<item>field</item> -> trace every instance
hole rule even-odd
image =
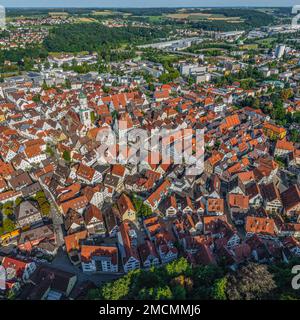
[[[241,46],[238,48],[241,50],[254,50],[258,48],[258,44],[246,44]]]
[[[254,41],[259,44],[266,45],[270,45],[272,42],[277,40],[277,38],[271,37],[268,38],[255,40],[257,41]]]
[[[181,20],[200,21],[206,21],[204,20],[213,21],[224,21],[232,23],[237,23],[245,21],[239,17],[227,17],[221,14],[216,14],[202,13],[198,12],[196,13],[183,13],[167,14],[166,17],[169,18],[177,20]]]
[[[182,56],[174,54],[162,54],[158,52],[155,52],[155,54],[150,54],[150,56],[148,56],[146,52],[145,56],[143,52],[141,52],[141,56],[143,56],[143,58],[156,62],[163,64],[168,63],[166,64],[174,63],[178,62],[181,58],[182,60]],[[156,58],[153,61],[151,58],[152,56]]]
[[[73,56],[82,55],[86,55],[90,53],[87,51],[82,51],[77,53],[67,52],[62,53],[60,52],[49,52],[49,56],[50,56],[58,58],[62,57],[64,55],[75,55]]]
[[[69,14],[70,13],[64,12],[49,12],[48,15],[52,17],[67,17]]]
[[[160,22],[165,18],[162,16],[148,16],[149,21],[152,22]]]
[[[132,14],[128,13],[116,11],[108,10],[103,10],[101,11],[94,11],[93,10],[92,15],[99,16],[110,16],[117,15],[128,16]]]
[[[95,19],[86,17],[80,17],[76,19],[76,22],[81,23],[86,23],[99,22]]]

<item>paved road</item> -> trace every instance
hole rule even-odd
[[[224,202],[224,212],[227,217],[228,222],[232,225],[235,226],[236,229],[239,237],[243,240],[245,239],[245,233],[244,228],[243,226],[235,225],[231,218],[226,197],[223,198]]]
[[[64,236],[62,227],[63,223],[62,215],[58,209],[54,198],[52,194],[48,189],[47,186],[40,182],[42,187],[49,202],[50,202],[51,208],[50,214],[53,222],[54,229],[56,236],[57,245],[59,246],[58,252],[55,258],[49,265],[61,270],[72,273],[77,275],[78,283],[89,280],[98,286],[105,282],[114,280],[118,278],[123,275],[122,273],[118,274],[90,273],[83,273],[80,265],[75,267],[70,261],[67,254],[63,249],[64,241]]]
[[[53,223],[54,231],[56,235],[56,241],[58,246],[61,247],[64,243],[64,237],[62,228],[63,220],[62,216],[58,209],[54,198],[51,192],[50,193],[47,187],[47,186],[40,181],[40,183],[49,202],[51,207],[50,214]]]
[[[51,263],[50,266],[51,266],[64,271],[76,274],[78,279],[79,284],[80,283],[89,280],[93,282],[94,284],[98,286],[105,282],[110,281],[111,281],[118,278],[124,274],[99,274],[101,273],[95,274],[83,273],[81,267],[72,265],[65,251],[64,251],[60,248],[55,258]]]

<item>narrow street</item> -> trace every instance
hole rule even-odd
[[[50,204],[51,209],[50,210],[50,215],[53,222],[54,231],[56,235],[56,241],[58,246],[61,247],[64,243],[64,237],[62,228],[63,220],[61,213],[59,212],[54,198],[52,194],[49,192],[47,187],[41,182],[40,183],[47,198]]]
[[[234,226],[235,226],[236,229],[238,233],[238,235],[242,241],[245,239],[245,234],[244,227],[241,225],[234,225],[236,224],[232,221],[231,216],[229,211],[227,202],[226,198],[223,198],[224,202],[224,208],[225,214],[227,218],[228,223]]]
[[[82,270],[80,265],[74,266],[70,261],[67,254],[63,249],[64,243],[63,222],[63,218],[57,207],[54,197],[45,185],[41,183],[42,187],[49,202],[51,206],[51,210],[50,214],[53,222],[54,230],[56,237],[57,246],[59,247],[57,254],[54,259],[50,264],[52,267],[68,272],[72,273],[76,275],[79,283],[86,281],[92,281],[96,286],[100,286],[103,282],[111,281],[123,275],[123,273],[114,274],[96,273],[84,273]]]

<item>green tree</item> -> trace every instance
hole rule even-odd
[[[13,213],[13,204],[15,204],[11,201],[7,201],[9,202],[4,203],[2,210],[3,214],[6,216],[11,216]]]
[[[71,160],[71,158],[70,151],[66,150],[63,152],[63,158],[66,162],[70,162]]]
[[[190,268],[190,266],[188,262],[185,258],[181,258],[179,259],[174,261],[166,265],[166,271],[168,275],[168,276],[173,277],[187,272]]]
[[[114,282],[110,283],[109,283],[102,288],[101,293],[102,297],[106,300],[118,300],[126,298],[129,295],[130,291],[131,282],[132,276],[130,273]]]
[[[298,130],[294,129],[292,129],[290,133],[291,135],[291,141],[297,143],[295,142],[300,142],[300,134]]]
[[[216,280],[213,287],[212,294],[213,299],[218,300],[226,300],[226,293],[227,279],[228,278],[224,277],[220,279],[218,279]]]
[[[23,200],[23,198],[22,197],[18,197],[15,201],[15,206],[18,206]]]
[[[54,151],[50,145],[47,145],[46,148],[46,154],[47,152],[50,156],[54,156]]]
[[[226,290],[226,294],[229,300],[246,300],[261,299],[271,294],[276,288],[276,284],[273,278],[273,275],[268,271],[267,266],[253,263],[249,263],[248,265],[241,268],[235,273],[229,275]]]
[[[144,218],[148,217],[152,215],[152,209],[148,205],[143,202],[143,200],[135,195],[132,197],[132,201],[136,211],[138,217]]]
[[[40,102],[40,98],[41,98],[40,94],[37,94],[33,96],[32,100],[36,103]]]
[[[172,288],[173,298],[173,299],[178,300],[185,300],[186,298],[187,292],[186,294],[186,289],[184,287],[177,285],[176,286]]]
[[[4,219],[3,224],[3,228],[5,232],[10,232],[14,231],[16,227],[14,222],[9,218],[5,218],[7,219]]]
[[[68,79],[67,78],[65,82],[65,86],[67,89],[71,89],[71,81]]]
[[[283,89],[280,94],[281,97],[284,101],[290,99],[293,95],[293,90],[290,88],[286,89]]]
[[[44,192],[43,191],[39,191],[36,193],[35,200],[38,202],[39,206],[40,209],[43,216],[49,216],[51,208],[50,204],[46,197]]]
[[[274,294],[272,298],[276,299],[287,300],[293,300],[295,299],[300,300],[300,290],[294,290],[291,285],[292,280],[295,275],[291,272],[293,266],[300,264],[300,258],[294,258],[288,262],[290,263],[286,263],[280,262],[282,263],[273,264],[269,266],[269,270],[273,276],[273,278],[276,284],[276,288]]]
[[[173,298],[173,295],[171,290],[169,286],[164,286],[166,287],[160,287],[155,290],[155,300],[169,300]]]

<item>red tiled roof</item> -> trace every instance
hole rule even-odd
[[[264,234],[275,235],[275,223],[273,219],[268,218],[258,217],[248,216],[246,219],[245,228],[246,232],[253,233],[260,233]]]
[[[111,259],[112,264],[116,265],[117,261],[118,251],[116,247],[104,246],[96,246],[86,245],[82,245],[81,248],[81,259],[83,262],[87,262],[91,261],[92,257],[97,256],[99,256],[110,257]]]
[[[64,238],[66,247],[66,251],[69,253],[73,250],[80,250],[80,241],[86,239],[88,234],[86,230],[84,230],[67,236]]]

